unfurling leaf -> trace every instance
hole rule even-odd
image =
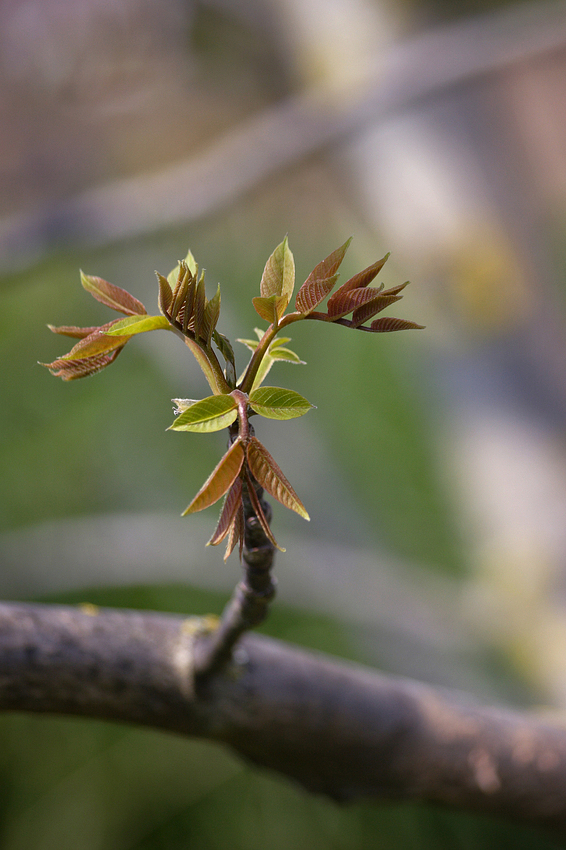
[[[172,302],[172,290],[167,278],[156,271],[156,275],[158,279],[159,292],[158,297],[159,308],[163,315],[168,315]]]
[[[207,544],[211,546],[218,545],[227,536],[236,517],[237,512],[241,505],[242,499],[242,481],[239,476],[233,484],[226,496],[216,529]]]
[[[105,334],[109,336],[123,336],[128,338],[137,334],[160,329],[171,330],[171,325],[165,316],[159,315],[150,316],[145,315],[143,316],[134,316],[118,321],[105,331]]]
[[[231,344],[228,338],[214,329],[213,334],[213,340],[224,359],[226,364],[225,373],[227,384],[233,389],[236,385],[236,376],[235,355]]]
[[[381,292],[377,297],[361,306],[354,311],[352,317],[352,323],[354,327],[358,327],[378,313],[385,309],[393,303],[401,300],[402,296],[398,295],[385,295]]]
[[[83,339],[98,330],[100,330],[99,326],[84,327],[70,326],[55,326],[48,324],[47,326],[50,331],[56,334],[78,339]]]
[[[274,537],[267,519],[264,512],[253,482],[251,477],[247,469],[245,469],[245,480],[249,499],[256,517],[259,522],[264,534],[274,547],[284,553],[286,550],[278,545]]]
[[[332,303],[328,302],[328,315],[334,320],[340,318],[357,309],[363,305],[376,299],[382,289],[365,287],[367,288],[358,288],[340,293],[336,293],[336,298],[332,297]]]
[[[168,430],[172,430],[196,432],[211,432],[220,430],[232,424],[237,419],[237,404],[235,399],[230,395],[221,394],[208,397],[188,406],[173,423]]]
[[[81,270],[80,274],[82,286],[96,299],[107,306],[117,311],[125,314],[129,316],[145,314],[147,312],[143,304],[137,299],[125,290],[98,277],[84,274]]]
[[[60,358],[48,364],[40,364],[46,366],[54,376],[59,377],[65,381],[69,381],[78,379],[92,375],[100,371],[114,361],[124,346],[122,344],[120,347],[106,353],[91,357],[75,359],[68,359]]]
[[[294,391],[277,387],[258,387],[249,395],[249,404],[255,412],[267,418],[279,420],[286,420],[302,416],[314,407],[306,398]]]
[[[205,509],[213,504],[226,494],[240,473],[244,459],[244,450],[240,440],[236,440],[224,455],[203,486],[183,513],[183,516]]]
[[[274,295],[284,298],[284,305],[281,316],[290,300],[293,291],[295,279],[295,268],[293,255],[288,245],[287,236],[282,243],[278,245],[266,263],[260,285],[260,293],[262,298],[269,298]]]
[[[247,458],[249,467],[253,475],[260,485],[271,495],[286,507],[296,512],[305,519],[310,520],[309,516],[302,503],[276,463],[267,450],[256,438],[252,437],[249,442],[247,449]]]
[[[351,240],[351,236],[342,246],[334,251],[316,266],[298,292],[295,304],[297,312],[308,313],[315,309],[332,289],[338,277],[336,273],[343,260]]]
[[[380,271],[391,254],[387,253],[384,257],[352,277],[341,286],[330,298],[328,302],[328,313],[330,316],[334,315],[334,305],[342,300],[344,294],[353,290],[367,287]]]
[[[219,284],[217,290],[213,298],[208,301],[205,306],[201,335],[207,346],[211,346],[212,336],[219,318],[221,300]]]
[[[171,288],[174,289],[179,277],[180,268],[182,263],[186,264],[186,265],[193,276],[196,276],[198,267],[191,251],[189,250],[184,260],[179,262],[166,278]]]
[[[83,338],[72,348],[70,352],[61,359],[66,360],[72,360],[88,358],[100,355],[125,345],[129,337],[122,335],[109,336],[107,333],[115,323],[122,320],[114,320],[114,321],[93,330],[91,334]]]
[[[411,321],[390,317],[378,319],[372,322],[370,327],[372,332],[390,332],[411,329],[424,329],[424,326]]]

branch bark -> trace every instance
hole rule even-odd
[[[493,813],[566,830],[566,719],[474,705],[468,697],[309,653],[254,634],[242,638],[230,666],[203,680],[194,676],[195,653],[202,638],[202,619],[148,613],[19,604],[0,604],[0,710],[79,715],[134,723],[221,742],[255,763],[288,776],[309,789],[342,800],[394,798],[429,801],[477,812]]]

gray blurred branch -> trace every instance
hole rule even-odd
[[[242,639],[232,666],[196,686],[192,666],[201,633],[200,619],[147,613],[3,603],[0,607],[0,710],[67,714],[129,722],[221,742],[251,761],[297,780],[310,790],[341,800],[394,798],[430,801],[476,812],[493,813],[566,830],[566,721],[562,718],[476,706],[465,696],[336,661],[252,634]]]
[[[154,174],[117,181],[32,213],[23,213],[0,221],[0,265],[5,269],[22,267],[38,260],[44,252],[58,244],[96,245],[148,233],[173,224],[190,222],[223,208],[272,175],[318,151],[324,150],[389,116],[449,88],[566,47],[566,4],[555,0],[510,7],[498,13],[429,31],[392,48],[387,56],[378,57],[374,79],[368,79],[362,91],[345,94],[339,103],[325,91],[311,90],[288,99],[240,125],[199,154]]]

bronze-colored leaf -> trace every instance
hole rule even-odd
[[[380,294],[381,290],[377,288],[361,287],[349,291],[345,291],[340,294],[340,290],[331,298],[332,303],[328,302],[328,316],[334,320],[344,316],[368,302],[372,301]]]
[[[203,486],[183,513],[182,516],[202,510],[213,504],[226,494],[238,476],[244,460],[244,450],[240,440],[236,440],[221,459]]]
[[[228,559],[236,545],[239,544],[239,556],[241,562],[244,543],[245,525],[244,509],[241,501],[238,508],[229,530],[228,538],[224,558],[224,562]]]
[[[337,273],[326,278],[310,280],[310,276],[305,282],[297,294],[295,303],[296,309],[299,313],[307,314],[316,308],[332,290],[339,276]]]
[[[56,334],[78,339],[83,339],[98,330],[100,330],[98,326],[85,327],[69,326],[55,326],[48,324],[47,326],[50,331]]]
[[[87,275],[81,271],[80,273],[82,286],[96,299],[107,306],[126,315],[141,315],[147,312],[143,304],[137,299],[125,290],[99,277]]]
[[[357,327],[370,319],[378,313],[397,301],[401,300],[402,296],[396,295],[384,295],[382,292],[381,294],[355,310],[352,316],[352,323],[354,327]]]
[[[75,359],[68,359],[60,358],[48,364],[43,363],[39,365],[45,365],[55,377],[59,377],[65,381],[69,381],[78,379],[92,375],[100,371],[114,361],[122,349],[123,345],[110,352],[91,357]]]
[[[204,313],[201,332],[201,336],[204,340],[207,346],[210,346],[212,339],[212,335],[218,321],[220,313],[221,300],[220,291],[219,285],[214,296],[206,303]]]
[[[307,313],[314,309],[326,296],[331,290],[337,279],[337,271],[342,262],[351,241],[351,236],[343,245],[334,251],[314,268],[297,294],[295,305],[298,312]]]
[[[280,551],[285,553],[285,550],[277,544],[272,532],[268,521],[264,513],[252,480],[247,468],[245,472],[245,477],[247,488],[249,498],[256,517],[260,524],[263,532],[272,545]]]
[[[173,299],[172,289],[166,277],[157,272],[156,273],[158,279],[159,291],[158,301],[160,310],[164,316],[170,317],[170,309]]]
[[[236,514],[242,503],[242,480],[238,476],[226,496],[216,529],[207,544],[212,546],[220,544],[228,534],[236,516]]]
[[[247,459],[251,472],[261,486],[271,495],[286,507],[296,512],[305,519],[309,520],[310,518],[304,506],[277,464],[267,450],[256,437],[251,437],[247,449]]]
[[[352,277],[341,286],[330,298],[328,304],[328,309],[329,315],[333,315],[334,303],[341,299],[344,294],[352,290],[367,287],[381,270],[390,255],[388,253],[381,259]]]
[[[179,270],[178,278],[172,293],[172,299],[170,309],[170,316],[172,321],[179,321],[179,314],[182,307],[184,306],[189,286],[192,281],[192,276],[184,260],[180,265]]]
[[[414,322],[391,317],[377,319],[372,322],[370,327],[373,332],[390,332],[411,329],[424,329],[425,326],[423,326]]]
[[[94,357],[113,350],[123,347],[130,337],[126,336],[109,336],[104,332],[122,320],[115,320],[111,322],[94,329],[92,333],[82,339],[61,359],[68,360],[74,360]]]
[[[193,309],[193,315],[189,323],[189,327],[192,327],[195,335],[195,340],[202,336],[203,322],[207,301],[205,293],[205,286],[204,275],[202,274],[196,286]]]

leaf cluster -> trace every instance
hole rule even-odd
[[[231,342],[217,330],[221,307],[220,286],[210,300],[206,297],[204,272],[200,271],[191,252],[166,276],[157,272],[160,315],[148,315],[145,306],[127,291],[103,279],[81,273],[81,285],[100,302],[126,316],[96,327],[49,326],[52,332],[79,340],[67,354],[46,365],[54,375],[68,381],[95,374],[112,363],[133,335],[156,330],[168,330],[181,338],[196,358],[213,394],[202,399],[175,399],[177,415],[169,430],[205,433],[229,428],[229,448],[184,512],[184,516],[204,509],[225,497],[218,524],[208,544],[216,545],[227,539],[226,558],[238,544],[241,554],[245,531],[244,496],[248,497],[255,515],[269,541],[278,548],[256,491],[256,483],[282,504],[308,520],[306,509],[270,453],[255,436],[249,420],[255,414],[269,419],[288,420],[305,414],[314,406],[296,391],[262,384],[275,362],[304,363],[294,351],[286,347],[291,338],[277,335],[290,324],[304,320],[319,320],[373,333],[422,328],[417,323],[397,318],[373,318],[400,298],[406,283],[390,288],[369,286],[383,268],[389,254],[355,275],[335,290],[339,269],[351,240],[347,241],[316,266],[299,289],[295,299],[295,311],[286,313],[295,287],[295,262],[286,237],[267,260],[260,284],[260,296],[251,299],[257,314],[269,324],[266,330],[256,329],[257,339],[239,339],[252,353],[243,374],[237,380],[235,357]],[[328,296],[326,312],[317,309]]]

